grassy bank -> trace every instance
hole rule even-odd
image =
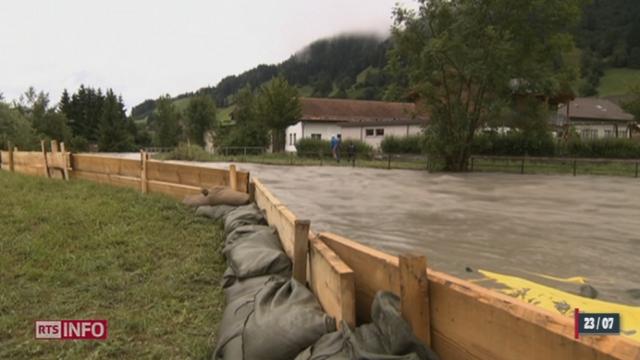
[[[222,234],[220,226],[194,217],[192,213],[174,200],[160,196],[144,196],[134,191],[108,187],[80,181],[65,182],[0,172],[0,359],[58,358],[86,359],[109,358],[209,358],[224,303],[220,282],[225,265],[221,254]],[[48,320],[71,319],[107,319],[109,323],[109,338],[105,341],[34,341],[33,320]]]

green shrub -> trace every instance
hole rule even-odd
[[[320,155],[324,157],[332,157],[331,144],[329,140],[320,140],[308,138],[300,139],[296,144],[297,154],[300,157],[307,157],[316,158]],[[340,149],[341,149],[341,157],[345,159],[348,155],[348,149],[351,144],[355,144],[356,157],[365,159],[369,159],[373,157],[374,150],[370,145],[362,141],[358,140],[347,139],[342,141]]]
[[[478,155],[516,156],[554,156],[556,152],[555,140],[550,133],[532,133],[526,134],[522,132],[513,132],[505,135],[493,134],[484,134],[475,136],[472,146],[472,153]]]
[[[559,150],[563,156],[594,158],[620,158],[627,159],[631,158],[636,159],[640,158],[640,142],[630,139],[622,139],[616,138],[592,140],[580,140],[579,138],[570,140],[566,145],[561,146]]]
[[[81,136],[76,136],[71,139],[70,143],[70,147],[71,151],[76,152],[84,152],[89,151],[89,143],[87,139]]]
[[[331,146],[330,141],[326,140],[313,139],[309,138],[303,138],[296,143],[297,155],[301,157],[316,157],[320,156],[327,157],[332,155]]]
[[[342,141],[341,150],[341,156],[345,159],[348,155],[348,150],[350,145],[353,144],[355,145],[355,149],[356,157],[362,159],[369,159],[373,158],[374,150],[372,146],[364,142],[359,140],[348,139]]]
[[[421,154],[423,151],[423,145],[424,137],[420,135],[415,135],[403,137],[392,136],[385,136],[381,143],[381,149],[384,153],[389,154]]]
[[[184,143],[179,145],[175,149],[168,153],[162,155],[161,158],[165,160],[173,160],[196,161],[212,161],[212,155],[207,152],[201,147],[197,145],[189,145]]]

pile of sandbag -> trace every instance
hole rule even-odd
[[[345,322],[337,332],[335,320],[324,313],[313,293],[304,285],[291,278],[292,263],[282,248],[276,229],[268,226],[263,214],[256,205],[243,203],[239,206],[220,198],[229,199],[227,191],[210,192],[185,199],[185,203],[197,207],[196,214],[223,222],[226,236],[223,251],[228,267],[223,276],[223,285],[226,301],[226,306],[220,324],[213,359],[280,360],[404,359],[411,360],[437,359],[436,355],[425,347],[413,336],[410,326],[401,318],[398,298],[389,293],[376,294],[372,310],[372,323],[362,325],[352,331]]]

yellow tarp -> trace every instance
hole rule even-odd
[[[513,276],[505,275],[482,270],[478,271],[488,279],[493,280],[507,288],[498,290],[506,294],[551,311],[560,313],[568,317],[573,318],[575,308],[579,308],[581,312],[620,313],[621,329],[623,335],[640,342],[640,307],[625,305],[587,298],[556,289],[527,280]],[[575,280],[583,278],[571,278],[570,282],[581,283],[585,282]],[[545,276],[547,278],[553,277]]]

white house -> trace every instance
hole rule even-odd
[[[300,122],[286,129],[287,144],[285,150],[289,152],[296,152],[295,144],[299,140],[305,138],[314,138],[328,140],[341,133],[343,139],[352,139],[361,140],[377,148],[384,137],[389,135],[402,136],[411,135],[419,133],[426,122],[426,117],[417,116],[415,104],[407,103],[337,99],[301,98],[302,116]]]
[[[561,127],[573,127],[582,139],[617,138],[627,138],[631,137],[631,130],[634,123],[634,119],[633,115],[627,113],[619,106],[611,101],[606,99],[594,98],[577,98],[570,102],[568,108],[565,104],[561,104],[558,109],[557,115],[553,120],[554,125]]]

